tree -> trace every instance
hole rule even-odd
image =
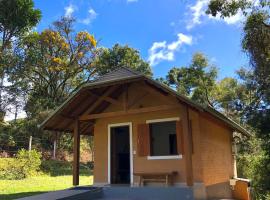
[[[19,37],[34,27],[39,21],[41,17],[41,13],[39,9],[34,9],[34,4],[32,0],[0,0],[0,60],[0,111],[1,115],[0,120],[3,120],[6,112],[7,103],[9,100],[3,98],[6,96],[4,89],[5,89],[4,84],[4,78],[6,78],[6,73],[10,66],[14,64],[12,61],[12,42],[15,40],[13,39]]]
[[[216,89],[214,93],[215,98],[219,105],[219,107],[221,107],[225,115],[230,117],[236,119],[236,116],[239,117],[238,113],[239,109],[238,108],[239,104],[238,100],[241,94],[239,90],[240,90],[240,87],[238,81],[235,79],[233,78],[227,77],[223,79],[216,83]]]
[[[213,98],[211,93],[213,92],[215,85],[215,81],[217,77],[217,68],[209,64],[208,60],[204,54],[200,53],[193,54],[193,57],[191,63],[188,67],[183,67],[179,68],[175,67],[170,70],[168,74],[166,79],[168,84],[173,87],[180,93],[189,97],[193,100],[203,104],[214,106],[215,102]]]
[[[251,163],[248,167],[251,169],[251,173],[245,173],[251,178],[255,178],[254,185],[256,189],[256,198],[261,199],[265,199],[270,196],[270,177],[264,174],[270,174],[270,147],[270,125],[270,93],[269,89],[270,85],[270,35],[270,25],[269,23],[270,17],[269,13],[270,9],[270,1],[268,0],[257,1],[241,0],[225,1],[211,0],[208,9],[207,13],[215,16],[219,14],[223,17],[232,16],[241,11],[246,15],[246,20],[243,29],[242,47],[249,57],[251,69],[249,71],[245,70],[238,71],[244,86],[246,87],[247,93],[246,100],[241,102],[244,107],[242,114],[242,118],[244,118],[246,123],[250,125],[255,130],[257,139],[260,140],[259,144],[262,152],[255,152],[255,147],[251,155],[261,155],[260,159],[252,157],[253,160],[247,163]],[[251,164],[256,162],[256,166]]]
[[[53,109],[64,101],[70,94],[84,83],[92,79],[96,73],[92,63],[96,41],[94,36],[85,31],[75,33],[72,28],[74,20],[69,18],[62,18],[62,19],[54,23],[52,28],[44,30],[40,33],[34,32],[24,37],[20,43],[17,55],[21,60],[13,70],[11,79],[26,92],[27,96],[26,111],[29,116],[34,116],[40,112],[49,109]]]
[[[111,49],[105,48],[99,48],[97,51],[98,56],[96,58],[93,64],[97,69],[97,73],[100,75],[104,74],[113,70],[120,67],[127,67],[135,70],[144,74],[148,76],[152,76],[152,71],[150,66],[148,62],[144,61],[140,56],[139,51],[128,46],[129,45],[122,46],[118,44],[115,44]]]

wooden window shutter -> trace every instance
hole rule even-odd
[[[177,142],[177,146],[178,154],[182,154],[183,156],[184,152],[184,143],[183,130],[182,121],[176,121],[176,126]]]
[[[150,137],[149,124],[138,124],[138,133],[137,144],[137,148],[138,156],[149,156],[150,154]]]

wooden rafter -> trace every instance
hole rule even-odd
[[[157,97],[157,98],[161,99],[166,102],[170,103],[171,101],[168,97],[168,96],[163,93],[160,92],[153,88],[151,85],[143,83],[138,83],[138,84],[142,90],[152,95]]]
[[[105,100],[103,98],[108,96],[109,95],[114,91],[115,91],[116,87],[117,86],[113,86],[111,87],[101,96],[99,97],[101,98],[97,99],[98,100],[94,102],[83,114],[83,115],[87,114],[91,112],[101,103],[103,103],[101,102]]]
[[[87,124],[82,128],[81,133],[81,134],[86,135],[88,134],[84,134],[85,132],[86,130],[87,132],[87,128],[88,129],[95,124],[91,122],[87,122]]]
[[[126,115],[143,113],[159,111],[167,110],[172,109],[179,108],[179,105],[159,105],[161,106],[145,107],[143,108],[129,109],[125,111],[126,110],[112,112],[108,112],[97,114],[92,114],[82,115],[80,118],[79,116],[79,120],[84,121],[101,118],[111,117],[122,116]]]
[[[100,100],[106,101],[112,104],[118,105],[122,105],[120,104],[122,103],[117,100],[111,97],[107,96],[101,96],[96,94],[89,90],[88,89],[88,93],[92,96],[93,96],[97,99],[102,99]]]

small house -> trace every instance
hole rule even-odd
[[[74,142],[73,184],[78,186],[79,180],[80,135],[94,135],[94,185],[104,186],[113,184],[126,185],[137,187],[144,187],[161,184],[167,187],[189,187],[193,189],[195,198],[201,199],[212,198],[232,198],[234,186],[230,185],[230,180],[237,175],[233,151],[233,133],[238,132],[249,136],[247,131],[236,123],[211,107],[199,105],[168,87],[146,76],[127,68],[120,68],[82,86],[42,123],[41,127],[46,130],[68,132],[73,134]]]

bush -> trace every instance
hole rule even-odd
[[[0,179],[9,179],[7,180],[21,179],[35,175],[36,175],[40,167],[41,161],[41,154],[35,150],[29,151],[27,151],[23,149],[19,151],[16,157],[17,158],[1,158],[0,167]]]
[[[71,175],[72,173],[72,162],[65,161],[51,160],[43,160],[41,166],[41,170],[46,173],[51,175],[52,176],[67,175]],[[91,175],[93,167],[93,164],[94,163],[90,162],[86,164],[80,163],[80,174],[83,175]]]
[[[41,170],[44,172],[49,174],[53,176],[64,175],[68,175],[72,174],[72,164],[70,162],[64,161],[50,160],[46,160],[42,162],[41,166]]]
[[[23,172],[22,174],[22,169],[20,165],[20,164],[17,159],[13,158],[1,158],[0,167],[0,179],[6,179],[10,180],[15,179],[23,179],[24,177]]]
[[[28,151],[24,149],[23,149],[19,151],[17,155],[17,161],[18,159],[22,168],[22,170],[25,175],[25,177],[30,177],[28,176],[36,175],[39,169],[40,169],[41,161],[41,153],[40,153],[37,151],[36,150]]]

